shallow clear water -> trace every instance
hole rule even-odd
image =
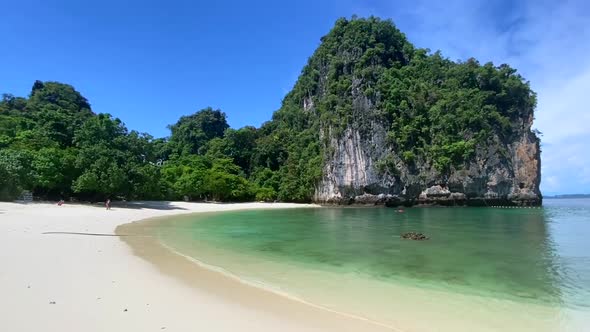
[[[179,217],[169,220],[154,229],[162,242],[177,251],[206,263],[220,267],[247,280],[267,285],[322,306],[372,319],[399,327],[411,326],[417,330],[453,330],[458,327],[480,330],[576,330],[588,324],[590,316],[590,200],[545,200],[545,208],[410,208],[401,213],[385,208],[334,208],[242,211]],[[422,232],[431,238],[427,241],[401,240],[400,234],[410,231]],[[431,323],[414,323],[419,318]]]

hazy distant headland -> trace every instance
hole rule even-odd
[[[590,194],[563,194],[559,195],[545,196],[545,198],[552,199],[562,199],[581,198],[590,198]]]

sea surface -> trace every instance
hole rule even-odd
[[[165,246],[179,253],[238,277],[245,282],[266,288],[324,308],[368,319],[402,331],[590,331],[590,199],[546,199],[543,208],[409,208],[401,212],[386,208],[309,208],[282,210],[257,210],[201,214],[169,218],[148,228]],[[399,235],[410,231],[425,233],[430,239],[426,241],[403,240]]]

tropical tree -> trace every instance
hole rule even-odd
[[[170,140],[171,150],[177,154],[203,154],[202,148],[212,139],[218,137],[223,137],[225,130],[230,127],[227,123],[225,113],[208,107],[197,112],[189,116],[182,116],[176,124],[169,126],[171,133]]]

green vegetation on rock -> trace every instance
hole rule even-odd
[[[474,156],[475,151],[491,139],[510,140],[524,119],[532,117],[536,99],[527,82],[507,65],[479,64],[474,58],[460,63],[443,57],[440,53],[414,47],[392,22],[371,17],[367,19],[339,19],[308,61],[295,85],[271,119],[260,127],[229,128],[224,112],[208,108],[181,118],[170,127],[171,135],[164,139],[156,139],[148,134],[129,131],[121,121],[108,114],[94,114],[88,101],[70,85],[53,82],[35,82],[28,99],[5,94],[0,102],[0,199],[13,199],[23,190],[32,190],[35,195],[49,198],[72,197],[89,200],[120,197],[130,199],[211,199],[227,201],[261,200],[306,202],[311,200],[332,153],[330,141],[346,135],[347,129],[354,128],[363,135],[371,135],[371,124],[376,123],[386,128],[388,137],[384,143],[392,153],[376,163],[378,174],[399,176],[398,164],[425,165],[443,174],[452,168],[459,169]]]

